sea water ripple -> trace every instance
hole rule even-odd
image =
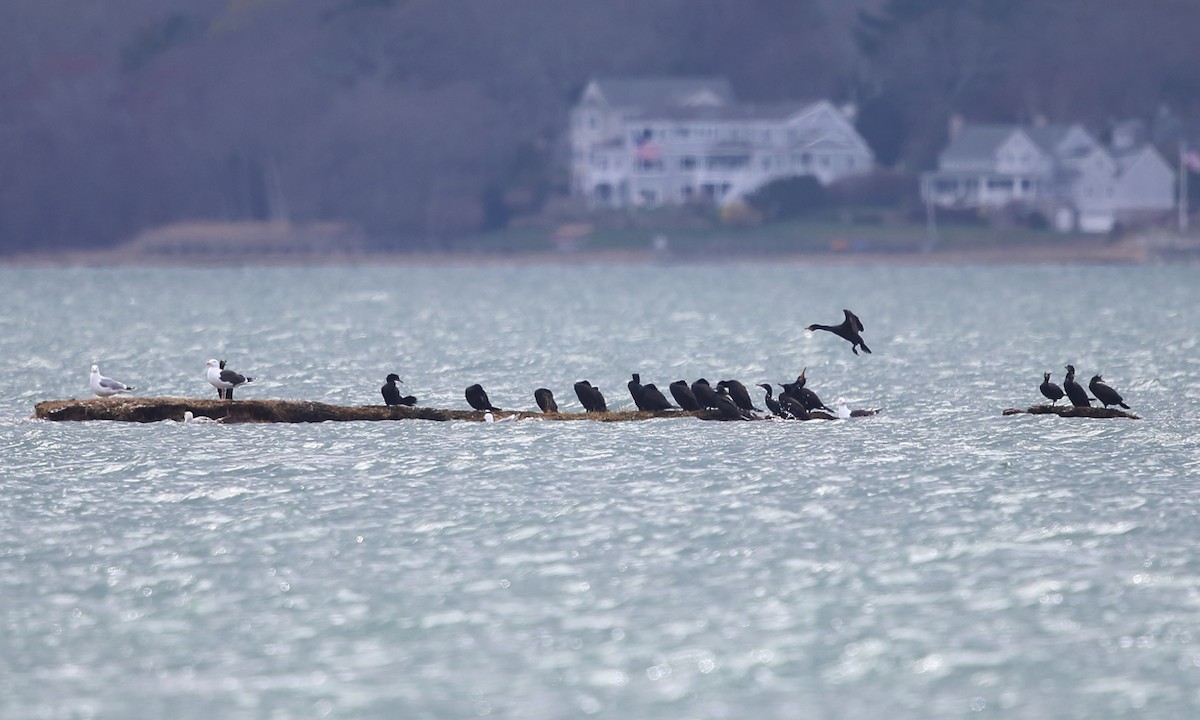
[[[0,307],[12,392],[0,401],[0,491],[0,716],[28,718],[394,717],[819,718],[1182,718],[1200,711],[1200,526],[1199,364],[1193,355],[1200,303],[1196,268],[816,268],[748,264],[717,267],[441,267],[396,269],[154,270],[0,270],[8,290]],[[663,386],[675,378],[788,381],[803,367],[824,400],[884,409],[873,419],[814,423],[379,422],[278,425],[47,423],[28,420],[34,401],[84,395],[90,363],[152,395],[210,396],[202,362],[215,355],[260,378],[243,396],[373,403],[386,372],[398,371],[425,405],[463,408],[462,387],[481,381],[499,406],[531,408],[533,387],[552,386],[567,409],[578,410],[569,384],[586,376],[602,388],[614,408],[628,407],[628,372]],[[1115,382],[1143,421],[1000,417],[1001,408],[1036,404],[1039,375],[1070,362]],[[803,333],[805,323],[836,320],[845,305],[863,317],[874,355],[856,358],[837,338]]]

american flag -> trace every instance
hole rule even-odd
[[[634,153],[637,160],[643,162],[656,162],[662,159],[662,151],[660,146],[651,139],[651,135],[647,132],[637,140]]]
[[[1200,152],[1193,150],[1185,150],[1183,154],[1183,163],[1191,172],[1200,172]]]

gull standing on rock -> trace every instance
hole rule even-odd
[[[94,394],[100,397],[108,397],[120,394],[128,394],[135,388],[108,377],[101,375],[97,364],[92,364],[89,383],[91,389]]]
[[[215,359],[208,359],[207,364],[207,378],[210,384],[217,389],[219,396],[223,399],[232,400],[234,388],[253,382],[253,378],[247,377],[230,369],[224,367],[224,363]]]

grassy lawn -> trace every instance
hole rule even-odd
[[[748,227],[716,226],[701,228],[660,229],[636,228],[596,228],[579,240],[575,248],[588,251],[651,251],[656,235],[666,237],[672,252],[684,254],[724,253],[753,254],[777,254],[823,252],[907,252],[923,250],[929,238],[927,226],[914,223],[849,223],[825,219],[804,219]],[[1103,236],[1067,234],[1019,227],[997,228],[979,225],[939,225],[936,249],[944,250],[1086,242],[1101,244],[1108,240]],[[469,237],[455,242],[456,251],[490,253],[533,253],[551,251],[558,247],[552,240],[553,230],[545,228],[512,228],[501,231]]]

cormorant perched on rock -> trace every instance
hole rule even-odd
[[[702,410],[703,409],[715,409],[715,407],[717,393],[705,378],[701,378],[691,384],[691,390]]]
[[[535,401],[540,410],[544,413],[558,413],[558,408],[555,400],[552,391],[546,388],[539,388],[534,391]]]
[[[718,382],[718,388],[723,387],[727,388],[731,398],[740,409],[756,412],[761,412],[754,405],[746,387],[739,380],[722,380]]]
[[[858,347],[868,354],[872,352],[864,343],[860,333],[864,331],[864,326],[856,315],[848,309],[844,309],[844,322],[836,326],[830,326],[818,324],[814,324],[807,327],[807,331],[824,330],[829,331],[852,343],[852,352],[858,356]]]
[[[1080,407],[1091,407],[1091,402],[1082,386],[1075,381],[1075,368],[1071,365],[1066,365],[1067,372],[1062,387],[1073,406]]]
[[[210,384],[217,388],[219,396],[223,393],[223,399],[232,400],[234,387],[253,382],[253,378],[248,377],[224,367],[224,362],[209,358],[207,362],[207,378]]]
[[[786,385],[782,385],[784,391],[779,397],[779,403],[785,417],[789,417],[799,420],[807,420],[811,417],[809,411],[799,399],[789,391]]]
[[[1101,375],[1097,374],[1091,378],[1088,386],[1092,393],[1106,408],[1110,405],[1118,405],[1125,409],[1131,409],[1123,400],[1122,396],[1114,389],[1103,381]]]
[[[643,396],[643,387],[640,381],[640,375],[634,372],[631,377],[632,379],[627,383],[627,387],[634,402],[638,410],[641,411],[648,409],[644,407]]]
[[[669,390],[678,405],[685,411],[698,411],[702,409],[698,400],[685,380],[678,380],[669,384]]]
[[[1039,387],[1041,394],[1047,398],[1052,400],[1052,404],[1056,404],[1056,402],[1064,397],[1064,392],[1062,388],[1050,381],[1051,373],[1045,372],[1043,381]]]
[[[773,390],[771,385],[766,383],[760,383],[756,385],[765,390],[765,397],[764,401],[769,411],[774,415],[780,417],[786,417],[779,402],[773,396]]]
[[[741,420],[746,419],[745,415],[745,411],[738,407],[730,395],[729,390],[727,386],[718,386],[717,390],[713,391],[713,408],[717,410],[720,414],[722,419],[727,420]]]
[[[478,411],[499,411],[501,410],[491,404],[487,394],[480,384],[475,384],[466,388],[465,393],[466,400],[471,407]]]
[[[605,400],[599,389],[591,385],[589,381],[585,380],[581,380],[574,384],[574,390],[580,402],[587,412],[603,413],[608,411]]]
[[[400,391],[396,384],[397,382],[404,383],[397,375],[393,373],[386,376],[386,383],[381,389],[381,393],[387,406],[399,405],[412,406],[416,404],[416,400],[415,396],[402,396]]]
[[[806,387],[806,368],[804,368],[798,377],[795,385],[796,389],[792,393],[808,410],[823,409],[831,413],[835,412],[823,403],[814,391]]]
[[[675,409],[653,382],[642,386],[642,402],[646,411],[656,411],[671,410]]]

